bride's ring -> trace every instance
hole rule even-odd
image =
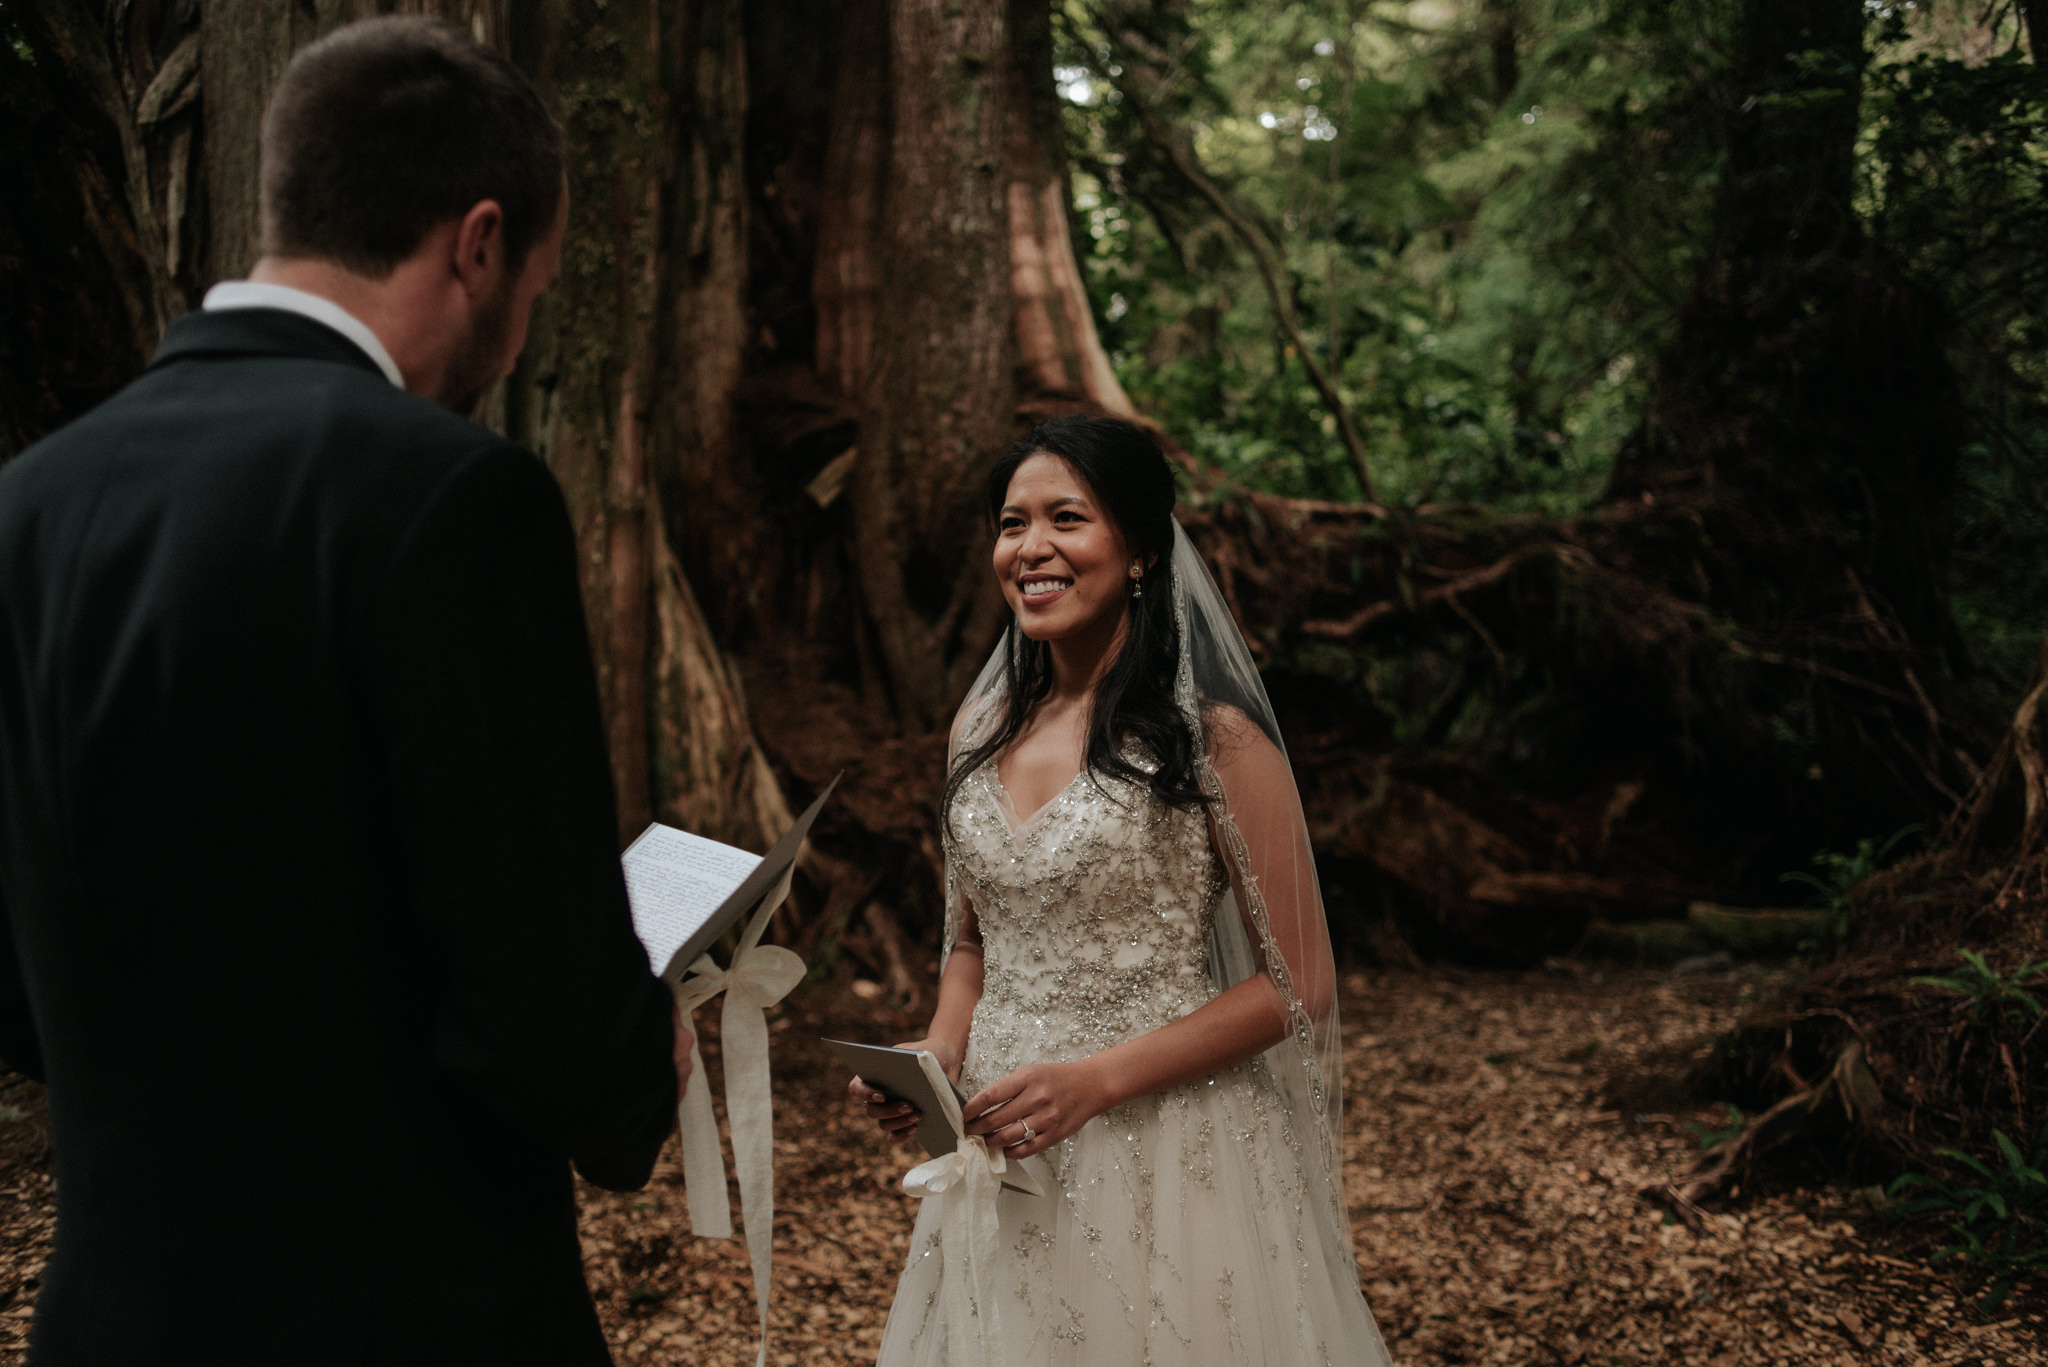
[[[1035,1131],[1027,1123],[1020,1121],[1023,1137],[1021,1143],[1028,1144],[1033,1142],[1037,1136]]]

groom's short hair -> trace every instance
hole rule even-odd
[[[430,229],[490,198],[501,206],[507,253],[515,270],[551,227],[562,195],[565,164],[562,132],[529,82],[503,57],[449,22],[411,17],[386,17],[349,24],[298,53],[283,75],[264,116],[261,149],[261,238],[265,255],[330,259],[360,274],[382,279],[417,248]]]

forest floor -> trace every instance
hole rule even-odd
[[[1729,1367],[1757,1364],[2048,1364],[2048,1293],[2025,1285],[1988,1320],[1967,1283],[1919,1262],[1909,1234],[1887,1230],[1855,1191],[1780,1185],[1691,1231],[1638,1198],[1640,1185],[1684,1171],[1719,1112],[1688,1099],[1675,1078],[1772,983],[1757,968],[1697,977],[1573,965],[1568,973],[1354,972],[1344,981],[1348,1189],[1364,1287],[1397,1363]],[[913,1203],[895,1187],[908,1159],[876,1141],[846,1102],[843,1075],[817,1040],[822,1033],[878,1041],[910,1033],[908,1021],[841,987],[817,983],[797,991],[773,1021],[777,1078],[777,1189],[773,1363],[871,1364],[907,1244]],[[647,1192],[626,1196],[582,1188],[586,1266],[621,1364],[744,1367],[753,1360],[755,1312],[743,1244],[691,1239],[672,1147]],[[18,1363],[55,1218],[39,1089],[15,1079],[0,1083],[0,1364]]]

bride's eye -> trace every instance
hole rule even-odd
[[[999,531],[1004,532],[1021,529],[1024,525],[1024,519],[1016,515],[1004,515],[999,520],[998,527]]]

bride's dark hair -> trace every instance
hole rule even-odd
[[[1114,418],[1073,416],[1047,420],[1009,448],[988,472],[987,509],[992,528],[998,523],[1013,474],[1031,456],[1047,453],[1064,461],[1098,498],[1132,556],[1143,562],[1142,593],[1131,599],[1125,639],[1095,688],[1087,730],[1085,768],[1093,776],[1112,776],[1146,787],[1167,804],[1188,809],[1208,802],[1197,780],[1198,741],[1175,700],[1175,679],[1180,660],[1179,634],[1174,615],[1173,556],[1175,483],[1167,460],[1149,433],[1135,424]],[[1050,693],[1052,674],[1050,645],[1025,637],[1013,619],[1003,639],[1006,685],[1000,724],[988,738],[960,755],[949,776],[941,811],[950,815],[952,800],[967,776],[1018,738],[1034,705]],[[1126,743],[1134,742],[1158,767],[1149,771],[1125,756]]]

